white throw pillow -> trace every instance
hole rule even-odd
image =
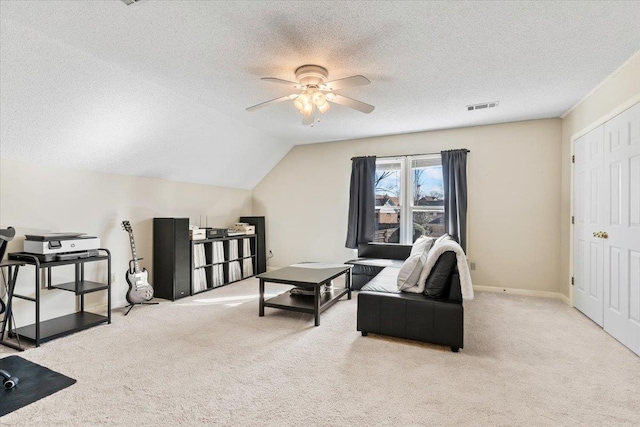
[[[429,251],[433,245],[435,240],[434,238],[425,236],[421,236],[414,242],[412,247],[411,252],[409,257]]]
[[[423,250],[422,252],[411,256],[405,261],[399,271],[397,281],[399,291],[405,289],[415,286],[417,283],[423,268],[427,252]]]

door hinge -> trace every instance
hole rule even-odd
[[[572,155],[572,163],[575,163],[575,155]]]
[[[571,218],[571,224],[575,224],[575,218],[573,215]]]
[[[574,285],[574,281],[575,283],[574,278],[572,275],[571,281],[571,285]]]

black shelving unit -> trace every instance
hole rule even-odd
[[[9,253],[9,259],[21,261],[28,265],[32,265],[36,268],[35,281],[35,297],[26,296],[13,293],[12,297],[34,302],[35,306],[35,323],[30,325],[17,328],[11,332],[11,320],[9,324],[10,336],[16,336],[34,341],[37,348],[43,342],[79,331],[104,323],[111,324],[111,258],[109,250],[100,248],[98,256],[61,261],[45,262],[40,262],[37,256],[27,253]],[[80,299],[80,310],[73,313],[44,321],[40,321],[41,308],[40,269],[46,269],[46,289],[51,290],[62,290],[72,292]],[[103,315],[85,311],[84,296],[90,292],[107,291],[107,314]],[[86,263],[101,261],[107,261],[107,278],[106,283],[95,282],[84,279]],[[59,284],[52,284],[52,268],[65,265],[75,265],[75,281]]]
[[[257,274],[257,254],[256,256],[257,237],[256,233],[251,235],[240,235],[221,238],[194,240],[191,241],[191,276],[192,284],[191,289],[192,295],[204,292],[252,277]],[[196,270],[205,269],[205,275],[207,284],[206,289],[195,290],[196,276]],[[198,246],[203,244],[206,261],[203,265],[196,267],[194,253]],[[223,247],[224,260],[214,260],[214,252],[213,245],[217,242],[222,243]],[[241,276],[239,279],[231,280],[230,264],[236,261],[239,263]],[[215,275],[214,266],[222,266],[222,271],[223,275],[222,279],[216,283],[213,276]],[[230,245],[232,241],[236,241],[238,246],[238,256],[232,258],[230,254]],[[242,239],[249,239],[251,254],[244,254]],[[252,275],[244,275],[244,264],[248,262],[252,264]]]
[[[256,226],[256,235],[241,235],[210,239],[194,240],[189,240],[189,218],[153,218],[153,280],[155,296],[173,301],[186,296],[192,295],[242,280],[250,276],[243,277],[237,280],[230,280],[229,273],[229,266],[232,261],[238,261],[242,272],[243,263],[252,262],[253,268],[253,275],[260,273],[260,260],[265,260],[264,247],[264,217],[259,217],[263,219],[261,235]],[[204,269],[207,283],[206,289],[194,291],[195,270]],[[204,245],[205,261],[202,266],[196,267],[194,263],[194,248],[198,245]],[[213,263],[213,242],[222,242],[224,249],[224,260]],[[219,285],[213,286],[213,270],[216,265],[222,265],[223,271],[223,279]],[[238,240],[238,257],[229,258],[229,242]],[[250,240],[251,255],[242,254],[242,241],[245,237]]]

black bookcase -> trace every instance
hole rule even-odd
[[[153,279],[154,295],[159,298],[167,299],[172,301],[191,295],[191,246],[189,236],[189,218],[153,218]]]
[[[191,248],[192,264],[191,291],[192,295],[243,280],[256,274],[256,234],[242,235],[211,239],[191,240]],[[216,256],[215,244],[219,246],[218,256]],[[235,276],[232,271],[235,264],[236,269]],[[236,251],[232,250],[232,246],[236,246]],[[243,247],[246,240],[248,247]],[[250,269],[245,270],[246,266]]]
[[[255,273],[258,274],[266,272],[266,251],[265,228],[265,216],[244,216],[240,218],[240,222],[247,223],[255,226],[256,240],[256,246],[255,250],[256,260],[256,265],[257,269]]]
[[[189,218],[153,218],[153,279],[154,295],[159,298],[174,300],[235,282],[266,271],[265,234],[265,217],[241,217],[240,221],[256,226],[256,233],[252,235],[241,235],[215,239],[189,240]],[[214,245],[219,241],[223,248],[223,259],[214,259]],[[230,270],[235,263],[239,264],[241,277],[232,277]],[[229,249],[233,243],[238,246],[237,254],[232,256]],[[243,239],[248,239],[250,247],[248,254],[243,248]],[[252,263],[252,274],[247,274],[244,268],[246,263]],[[221,268],[223,280],[215,280],[214,275],[219,274]]]

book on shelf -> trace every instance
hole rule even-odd
[[[224,285],[224,275],[223,264],[217,264],[219,265],[214,265],[212,268],[212,287],[218,287]]]
[[[243,269],[242,274],[243,278],[253,276],[253,262],[251,250],[250,239],[244,237],[243,242],[243,256],[244,258],[242,268]]]
[[[235,260],[239,258],[238,245],[238,240],[230,240],[229,243],[229,259],[230,261]]]
[[[202,268],[194,270],[193,294],[194,293],[202,292],[208,288],[206,269]]]
[[[216,264],[217,263],[221,263],[225,261],[224,252],[223,242],[219,241],[220,242],[212,242],[212,263]]]
[[[194,267],[197,268],[204,266],[207,262],[206,261],[206,257],[204,245],[200,244],[198,244],[193,246],[193,257]]]
[[[229,282],[232,282],[237,281],[242,279],[242,274],[240,266],[240,263],[237,259],[236,261],[232,261],[228,263],[229,269]]]

